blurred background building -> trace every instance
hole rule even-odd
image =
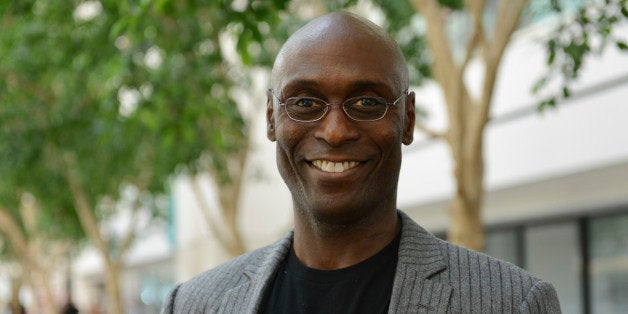
[[[583,313],[586,307],[594,313],[619,313],[628,308],[628,303],[623,296],[628,295],[628,125],[628,107],[625,100],[628,95],[628,59],[616,52],[609,52],[589,62],[571,98],[558,105],[557,109],[538,113],[534,97],[530,97],[529,89],[544,67],[543,52],[534,42],[544,30],[542,24],[520,31],[507,51],[495,91],[495,105],[486,136],[486,196],[483,215],[487,228],[487,253],[514,263],[551,282],[556,286],[564,313]],[[447,201],[452,192],[452,168],[445,145],[427,140],[420,140],[406,149],[399,191],[399,206],[437,235],[444,235],[447,227]],[[428,86],[417,91],[419,102],[432,106],[440,96]]]

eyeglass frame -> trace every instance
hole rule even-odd
[[[306,96],[300,97],[301,96],[290,97],[282,100],[274,94],[273,89],[269,89],[269,91],[277,101],[279,105],[284,107],[284,110],[287,116],[292,120],[296,122],[308,123],[309,122],[316,122],[322,120],[327,114],[332,106],[340,106],[345,114],[350,120],[360,122],[370,122],[377,121],[383,119],[386,115],[390,106],[394,106],[401,100],[403,96],[409,96],[408,89],[405,89],[400,96],[396,98],[393,102],[388,102],[385,98],[381,97],[367,96],[361,96],[351,97],[345,100],[341,103],[330,103],[324,100],[317,97]],[[350,100],[355,100],[362,98],[377,98],[385,100],[386,109],[383,114],[379,118],[370,120],[360,120],[356,119],[349,114],[345,106]],[[326,105],[324,110],[321,116],[313,120],[301,120],[293,118],[288,111],[286,104],[288,100],[294,98],[299,98],[312,99],[320,102]]]

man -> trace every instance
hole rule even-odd
[[[412,143],[415,117],[415,94],[408,91],[408,71],[401,50],[391,37],[373,23],[352,14],[336,12],[317,18],[292,35],[282,48],[273,66],[272,87],[267,98],[267,137],[276,143],[277,166],[292,195],[294,214],[294,231],[276,243],[241,256],[176,287],[170,295],[164,307],[165,313],[365,313],[522,312],[549,313],[560,312],[557,296],[551,284],[541,281],[515,266],[437,239],[396,208],[397,185],[401,162],[401,144]]]

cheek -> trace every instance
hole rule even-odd
[[[375,141],[382,151],[383,155],[382,158],[386,158],[390,155],[395,155],[401,152],[402,138],[402,129],[400,123],[389,123],[381,126],[377,126],[372,133],[372,139]]]
[[[378,186],[390,186],[394,184],[396,187],[396,182],[401,165],[401,157],[402,135],[400,129],[400,124],[395,121],[389,121],[387,124],[379,126],[374,129],[378,131],[372,133],[372,139],[380,149],[381,154],[378,168],[380,169],[376,173],[378,184]]]
[[[296,176],[296,164],[295,157],[298,156],[298,148],[305,136],[306,132],[301,128],[295,127],[289,123],[280,123],[276,125],[277,163],[280,173],[286,180],[288,176]]]
[[[293,196],[293,199],[300,199],[304,198],[304,190],[303,181],[299,172],[299,166],[297,162],[299,154],[299,147],[303,144],[303,140],[306,136],[307,132],[301,128],[296,128],[286,124],[282,125],[280,124],[276,126],[276,161],[278,170],[283,180]]]
[[[278,149],[284,154],[288,156],[292,159],[294,153],[296,148],[304,137],[305,133],[302,128],[298,128],[293,126],[289,123],[281,123],[276,126],[276,140],[278,145]]]

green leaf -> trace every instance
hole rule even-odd
[[[616,44],[617,48],[621,50],[628,50],[628,44],[624,43],[626,42],[621,41],[617,41]]]
[[[549,108],[555,108],[556,104],[556,100],[555,97],[551,97],[542,101],[538,106],[537,109],[539,112],[543,112],[545,110]]]
[[[548,76],[544,76],[538,80],[537,81],[533,86],[531,90],[531,91],[533,94],[537,94],[539,91],[545,87],[549,79],[549,77]]]
[[[562,92],[564,98],[566,98],[570,97],[571,93],[570,94],[570,89],[567,87],[563,87]]]
[[[438,3],[443,6],[447,7],[454,10],[460,10],[464,9],[464,1],[462,0],[438,0]]]
[[[547,42],[548,55],[547,64],[547,65],[551,65],[554,63],[556,55],[556,40],[553,38]]]
[[[113,25],[111,29],[109,39],[114,39],[118,37],[126,30],[129,25],[130,19],[130,17],[126,17],[119,20],[115,23]]]

